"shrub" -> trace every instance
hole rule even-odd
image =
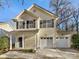
[[[0,49],[3,50],[8,48],[9,46],[9,38],[7,36],[4,36],[0,37]]]
[[[75,48],[79,49],[79,34],[74,34],[72,37],[72,47]]]

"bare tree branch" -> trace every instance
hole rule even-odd
[[[79,25],[79,8],[75,10],[74,9],[73,15],[73,19],[74,17],[75,22],[76,26],[75,24],[77,33],[78,35],[79,27],[78,29]]]
[[[60,21],[59,19],[58,22],[57,26],[60,26],[61,24],[65,25],[64,29],[65,27],[67,30],[67,25],[68,19],[69,21],[71,17],[72,19],[72,14],[73,12],[71,6],[70,7],[71,3],[69,1],[65,0],[51,0],[50,5],[55,8],[55,14],[59,17]]]

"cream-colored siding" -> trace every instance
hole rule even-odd
[[[37,8],[34,7],[29,10],[29,11],[41,18],[43,19],[41,20],[46,20],[55,19],[55,18],[42,11]],[[35,13],[34,11],[35,9]]]
[[[19,21],[23,21],[28,20],[32,20],[36,19],[36,18],[26,13],[24,13],[16,20]]]
[[[35,49],[35,40],[36,38],[34,34],[32,37],[27,37],[26,35],[25,40],[25,49]]]

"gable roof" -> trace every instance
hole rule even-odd
[[[17,19],[24,13],[26,13],[32,16],[33,17],[38,18],[38,17],[29,11],[28,10],[24,10],[18,15],[17,15],[15,19]]]
[[[57,16],[53,13],[48,10],[47,10],[44,8],[36,4],[33,4],[30,8],[26,9],[29,10],[34,7],[35,7],[47,13],[48,14],[55,16],[57,19]]]
[[[34,4],[26,10],[25,8],[24,10],[20,12],[21,13],[17,15],[13,20],[13,21],[17,21],[15,20],[17,19],[25,12],[34,17],[38,18],[39,17],[29,11],[32,7],[35,7],[47,13],[47,14],[51,14],[49,15],[56,17],[54,18],[58,18],[56,15],[48,10],[47,10],[44,8],[36,4]]]

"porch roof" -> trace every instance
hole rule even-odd
[[[30,30],[14,30],[8,33],[8,35],[12,35],[16,36],[23,35],[27,37],[30,37],[36,34],[39,30],[37,29],[32,30],[28,29]]]
[[[17,33],[22,32],[38,32],[39,29],[35,29],[37,28],[33,29],[35,28],[31,29],[17,29],[10,32],[11,33],[16,33],[19,32]]]

